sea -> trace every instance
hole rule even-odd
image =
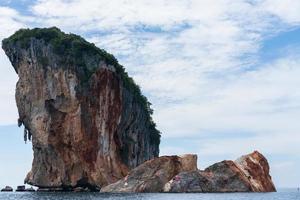
[[[208,194],[198,193],[182,193],[178,194],[172,193],[150,193],[128,194],[115,194],[93,193],[61,193],[57,192],[53,193],[45,193],[41,192],[27,193],[18,192],[6,193],[4,192],[0,193],[0,199],[3,200],[103,200],[153,200],[216,200],[300,200],[300,192],[297,191],[297,189],[284,189],[274,193],[212,193]]]

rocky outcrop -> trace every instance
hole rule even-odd
[[[9,186],[4,187],[6,188],[1,189],[1,192],[12,192],[13,190],[13,188]]]
[[[26,189],[25,185],[20,185],[22,186],[17,186],[16,192],[25,192],[26,190]]]
[[[131,171],[126,177],[122,179],[117,182],[107,186],[101,189],[101,192],[112,192],[116,193],[123,192],[162,192],[165,184],[173,177],[177,174],[181,172],[188,171],[193,171],[197,169],[197,155],[185,155],[180,157],[178,156],[165,156],[153,159],[142,164],[136,168]]]
[[[177,175],[164,186],[164,192],[272,192],[276,191],[275,187],[269,174],[269,167],[268,163],[266,159],[263,155],[256,151],[252,153],[244,156],[243,156],[236,161],[223,161],[215,164],[207,168],[203,171],[199,170],[187,172],[182,172]]]
[[[146,161],[158,156],[159,152],[160,135],[151,117],[152,112],[150,104],[142,94],[139,88],[124,70],[114,57],[78,36],[71,34],[66,34],[55,28],[47,29],[22,29],[7,39],[3,40],[2,47],[9,58],[19,78],[16,88],[16,100],[19,113],[19,125],[25,125],[24,138],[32,141],[34,156],[32,167],[26,178],[25,182],[43,189],[52,188],[70,189],[79,187],[92,189],[96,189],[114,182],[127,175],[128,171]]]
[[[251,190],[251,186],[247,180],[243,175],[240,170],[233,161],[222,161],[224,162],[217,163],[211,166],[203,171],[184,172],[177,175],[169,182],[165,185],[164,190],[166,192],[205,192],[203,193],[210,192],[247,192]]]
[[[237,165],[242,171],[248,179],[252,187],[252,191],[257,192],[272,192],[276,191],[276,189],[272,181],[272,179],[270,175],[270,168],[267,160],[262,154],[257,151],[254,151],[253,153],[243,156],[236,160],[235,162]]]
[[[20,185],[22,186],[17,186],[16,192],[35,192],[35,189],[33,187],[27,188],[26,189],[25,185]]]

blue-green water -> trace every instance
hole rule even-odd
[[[153,200],[151,199],[160,200],[300,200],[300,192],[297,192],[297,190],[284,190],[274,193],[241,193],[219,194],[111,194],[89,193],[0,193],[0,199],[3,200],[66,200],[121,200]]]

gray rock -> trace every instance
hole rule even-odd
[[[6,188],[1,189],[1,192],[12,192],[13,190],[13,188],[9,186],[4,187]]]
[[[25,185],[20,185],[22,186],[17,186],[16,192],[25,192],[26,190]]]
[[[179,193],[186,193],[201,192],[205,192],[212,191],[212,185],[208,178],[201,173],[201,171],[197,170],[196,171],[182,172],[177,175],[174,177],[169,182],[165,184],[164,188],[164,192]]]

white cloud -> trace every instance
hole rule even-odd
[[[204,18],[208,18],[223,10],[218,8],[220,3],[216,4],[205,1],[202,5],[179,0],[170,1],[162,0],[145,0],[141,1],[125,0],[110,0],[90,1],[78,0],[74,1],[52,0],[53,1],[40,0],[33,8],[33,12],[38,15],[49,19],[48,23],[57,22],[61,22],[62,18],[67,20],[78,19],[72,23],[76,23],[86,28],[91,29],[100,28],[106,28],[110,29],[114,28],[118,28],[130,25],[145,24],[152,26],[162,26],[167,29],[178,23],[182,22],[187,18],[195,18],[192,16],[201,16]],[[195,12],[195,7],[209,7],[210,11],[202,8],[200,11],[204,11],[202,15],[199,11],[197,15],[192,15],[191,10]],[[91,27],[89,24],[92,22]]]
[[[283,20],[285,23],[300,24],[300,11],[299,13],[300,7],[300,1],[296,0],[284,0],[286,1],[278,0],[267,0],[263,2],[262,7],[271,13]]]
[[[0,83],[0,125],[11,124],[16,124],[17,120],[17,110],[14,95],[15,89],[15,85],[17,80],[17,76],[7,57],[2,49],[0,49],[0,72],[1,76]],[[25,26],[23,21],[30,18],[26,17],[23,18],[16,10],[8,7],[0,7],[0,22],[1,26],[0,33],[0,41],[5,38],[12,34],[17,30]]]
[[[206,91],[201,88],[199,89],[195,88],[194,95],[187,100],[179,104],[171,105],[163,105],[156,110],[156,118],[159,124],[165,133],[165,137],[178,137],[183,134],[190,134],[194,135],[201,134],[202,130],[220,131],[225,130],[229,131],[240,130],[256,133],[258,131],[266,131],[264,134],[281,131],[285,131],[300,130],[300,126],[296,119],[300,116],[300,93],[298,89],[300,70],[300,58],[288,57],[290,58],[280,59],[275,62],[262,67],[255,71],[251,71],[233,76],[226,80],[226,83],[222,82],[214,82],[214,80],[207,80],[205,85]]]
[[[17,80],[17,76],[13,68],[11,67],[9,62],[1,48],[0,53],[0,74],[1,72],[0,87],[0,125],[11,124],[13,123],[16,124],[18,119],[17,114],[17,110],[15,100],[15,87]]]
[[[0,25],[1,23],[0,38],[1,40],[5,37],[10,35],[23,26],[17,19],[19,18],[19,13],[13,9],[12,9],[8,7],[1,7],[0,5]]]

